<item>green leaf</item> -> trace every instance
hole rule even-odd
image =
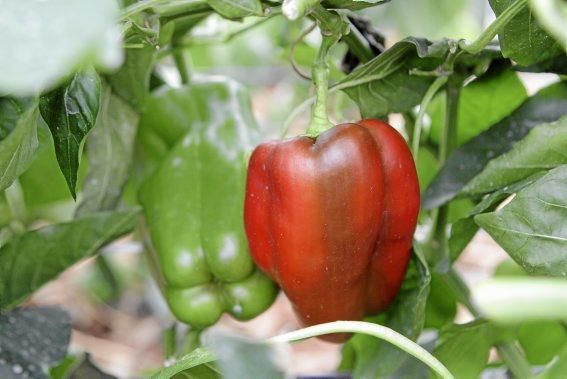
[[[483,171],[467,184],[462,190],[463,194],[474,196],[494,191],[526,178],[540,171],[545,171],[567,163],[567,115],[555,122],[541,125],[531,130],[526,137],[514,145],[510,151],[490,161]]]
[[[275,345],[254,341],[240,337],[218,332],[215,332],[205,335],[205,345],[210,348],[218,360],[218,365],[222,372],[233,378],[259,378],[284,379],[284,370],[278,366],[287,361],[289,357],[285,355],[286,350],[280,349]]]
[[[499,33],[499,40],[503,55],[512,59],[522,65],[530,65],[553,57],[562,54],[562,50],[558,43],[543,30],[538,22],[534,17],[530,8],[526,6],[523,10],[514,17],[511,21],[507,23]],[[489,2],[497,17],[516,0],[489,0]]]
[[[26,170],[32,160],[38,145],[36,124],[38,116],[38,112],[37,101],[28,99],[7,98],[0,98],[0,134],[3,138],[0,138],[0,191],[4,190],[12,184],[16,178]]]
[[[466,247],[470,242],[476,234],[479,228],[474,221],[472,217],[466,217],[458,220],[452,224],[451,229],[451,233],[448,242],[449,253],[451,261],[452,262],[456,261],[461,253]]]
[[[410,75],[409,71],[413,68],[418,68],[422,70],[432,70],[442,63],[442,59],[448,49],[448,44],[447,40],[432,43],[426,40],[409,37],[397,43],[367,63],[361,66],[343,79],[338,84],[359,106],[364,117],[378,117],[394,112],[404,112],[408,111],[420,102],[425,92],[434,80],[433,76]]]
[[[104,93],[101,111],[97,123],[87,139],[86,147],[89,164],[89,171],[83,185],[83,197],[76,211],[78,217],[94,212],[115,209],[121,196],[122,190],[130,174],[138,116],[127,104],[107,88]]]
[[[440,329],[446,325],[452,323],[456,315],[457,307],[456,298],[453,294],[452,290],[443,279],[441,275],[432,272],[430,290],[426,305],[425,321],[424,328],[431,328]]]
[[[544,176],[547,172],[540,171],[523,180],[517,182],[510,185],[505,186],[494,192],[488,195],[479,203],[473,208],[469,214],[471,216],[479,214],[496,207],[496,205],[505,199],[509,196],[518,192],[527,186],[533,183],[540,178]]]
[[[567,277],[567,229],[564,224],[567,217],[567,165],[563,165],[551,171],[541,178],[517,193],[514,199],[503,208],[495,212],[482,214],[475,216],[475,222],[488,232],[495,240],[509,255],[529,273],[556,276]]]
[[[71,2],[62,0],[48,1],[23,2],[19,0],[7,0],[2,3],[0,43],[3,58],[0,62],[0,93],[12,93],[19,96],[34,95],[52,87],[78,67],[98,63],[105,67],[113,68],[119,66],[121,59],[120,32],[115,24],[118,11],[115,0],[76,0]]]
[[[140,111],[143,107],[149,92],[150,77],[155,61],[158,52],[154,46],[147,46],[147,47],[136,49],[127,49],[125,62],[118,72],[108,77],[108,82],[112,87],[114,92],[118,95],[136,110]]]
[[[64,177],[58,165],[57,161],[52,137],[48,127],[40,117],[37,124],[37,131],[39,146],[33,160],[27,170],[18,179],[24,194],[25,203],[31,217],[36,216],[36,211],[40,211],[40,208],[47,207],[56,203],[67,203],[74,208],[74,203],[71,197]],[[80,171],[85,167],[86,166],[82,165]]]
[[[96,214],[66,223],[57,224],[30,231],[15,237],[0,248],[0,308],[12,307],[23,300],[34,291],[80,260],[93,254],[105,244],[131,231],[137,223],[138,210],[118,212],[105,212]]]
[[[220,374],[211,366],[209,364],[213,363],[216,359],[211,352],[203,348],[198,348],[186,355],[169,366],[164,368],[155,374],[151,376],[151,379],[168,379],[174,377],[176,374],[183,373],[188,375],[184,377],[192,378],[196,370],[199,370],[199,376],[194,376],[195,378],[212,379],[220,378]]]
[[[368,321],[378,321],[385,326],[389,327],[415,341],[420,334],[424,324],[426,304],[429,292],[430,274],[425,262],[420,253],[414,253],[401,289],[393,303],[385,314],[368,319]],[[409,356],[403,351],[386,342],[367,335],[357,334],[347,342],[345,346],[350,346],[355,352],[355,357],[353,371],[353,376],[364,378],[369,377],[386,376],[395,372]]]
[[[80,379],[117,379],[116,377],[105,373],[96,366],[92,361],[89,354],[87,353],[80,363],[71,369],[68,374],[65,378]]]
[[[560,322],[550,321],[541,321],[535,322],[523,323],[518,330],[518,338],[519,342],[522,346],[528,360],[532,365],[543,365],[549,363],[557,354],[561,352],[562,348],[567,345],[567,332],[565,328]]]
[[[567,5],[564,1],[558,0],[530,0],[529,4],[533,12],[543,28],[551,34],[563,47],[567,52],[567,31],[565,27],[567,23]]]
[[[40,111],[53,136],[56,153],[60,168],[64,175],[73,198],[76,198],[76,187],[79,164],[80,145],[83,139],[95,123],[100,103],[100,90],[101,84],[100,79],[92,68],[74,75],[72,79],[67,85],[60,87],[49,93],[42,96],[40,100]]]
[[[54,366],[49,369],[49,375],[50,379],[68,379],[68,373],[72,370],[74,366],[78,364],[82,358],[81,356],[71,355],[67,355],[60,363]]]
[[[513,68],[517,71],[524,72],[547,73],[553,73],[561,75],[567,75],[567,55],[560,55],[537,63],[532,65],[526,66],[516,66]]]
[[[510,150],[514,144],[525,137],[532,128],[543,123],[555,121],[567,113],[567,82],[559,82],[543,89],[533,96],[529,98],[519,107],[507,117],[492,126],[487,130],[455,150],[450,156],[433,181],[423,194],[422,208],[429,209],[437,207],[454,198],[469,181],[482,171],[489,161]]]
[[[149,94],[150,80],[151,73],[154,66],[157,54],[157,50],[155,46],[150,45],[142,48],[130,49],[126,49],[125,61],[119,70],[108,77],[108,81],[114,92],[118,95],[137,111],[142,109]]]
[[[71,336],[71,320],[68,314],[59,308],[47,307],[39,307],[35,308],[21,308],[5,313],[0,313],[0,377],[4,379],[35,378],[48,379],[46,369],[58,363],[65,357]]]
[[[218,13],[224,17],[231,19],[237,19],[252,15],[260,16],[263,15],[263,11],[261,3],[259,0],[211,0],[207,3]]]
[[[492,344],[489,325],[485,322],[473,322],[467,324],[453,325],[441,331],[439,338],[440,342],[434,351],[433,355],[442,362],[456,378],[463,379],[469,378],[474,379],[479,378],[482,371],[487,364],[489,352]]]
[[[431,150],[424,147],[420,147],[418,154],[418,158],[416,162],[416,167],[418,175],[420,189],[426,188],[433,179],[440,166],[439,162],[436,156]]]
[[[526,99],[527,95],[525,88],[515,72],[507,70],[486,74],[468,84],[462,89],[459,99],[459,107],[457,125],[457,144],[461,145],[502,119],[513,111]],[[438,145],[445,116],[446,93],[444,92],[435,97],[428,108],[428,113],[431,119],[431,127],[430,138]]]

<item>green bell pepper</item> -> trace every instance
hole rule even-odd
[[[242,220],[247,158],[250,150],[258,140],[257,127],[246,103],[248,99],[242,87],[233,81],[215,79],[197,82],[180,88],[165,88],[152,95],[142,118],[139,131],[154,148],[152,161],[153,171],[147,174],[139,193],[152,245],[156,253],[166,286],[165,295],[171,310],[178,319],[196,328],[203,328],[214,324],[225,311],[241,320],[253,318],[269,307],[277,295],[277,286],[255,267],[248,250]],[[174,145],[166,154],[169,145]]]

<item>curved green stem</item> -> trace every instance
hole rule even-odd
[[[274,337],[269,339],[268,342],[276,343],[285,342],[292,342],[326,334],[339,333],[360,333],[370,335],[386,341],[390,343],[416,358],[428,366],[443,378],[449,379],[454,378],[447,368],[426,350],[417,344],[401,334],[387,327],[377,324],[359,321],[338,321],[316,325]]]
[[[460,48],[471,54],[478,54],[484,47],[490,43],[502,28],[505,25],[526,7],[528,0],[517,0],[503,11],[483,32],[476,40],[469,44],[463,41],[459,44]]]
[[[420,144],[421,132],[423,124],[423,119],[427,108],[433,97],[439,90],[447,81],[447,76],[438,77],[430,86],[426,92],[422,100],[417,117],[415,121],[412,139],[412,153],[417,164],[419,148]]]

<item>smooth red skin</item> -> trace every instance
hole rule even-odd
[[[380,120],[363,120],[356,124],[344,124],[336,126],[314,139],[303,136],[280,142],[266,142],[255,149],[249,162],[244,214],[245,228],[253,258],[257,265],[280,285],[294,306],[296,313],[304,324],[310,325],[339,320],[360,320],[366,315],[382,311],[391,303],[399,289],[409,260],[411,244],[419,207],[419,188],[413,159],[405,142],[396,130]],[[341,335],[326,339],[337,341],[344,340],[346,336]]]

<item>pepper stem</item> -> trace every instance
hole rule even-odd
[[[322,36],[322,41],[315,61],[312,68],[312,78],[315,88],[315,101],[312,110],[311,120],[306,135],[313,138],[317,137],[319,134],[332,127],[327,115],[328,81],[329,77],[328,54],[330,49],[348,30],[348,24],[338,15],[328,11],[320,5],[316,5],[312,10],[311,16],[316,19]]]
[[[316,99],[312,109],[311,119],[309,127],[306,134],[310,137],[314,138],[326,130],[332,127],[332,125],[328,118],[327,111],[328,83],[329,69],[327,59],[328,52],[333,43],[333,38],[328,36],[323,35],[322,42],[317,57],[312,69],[312,78],[315,88]]]

